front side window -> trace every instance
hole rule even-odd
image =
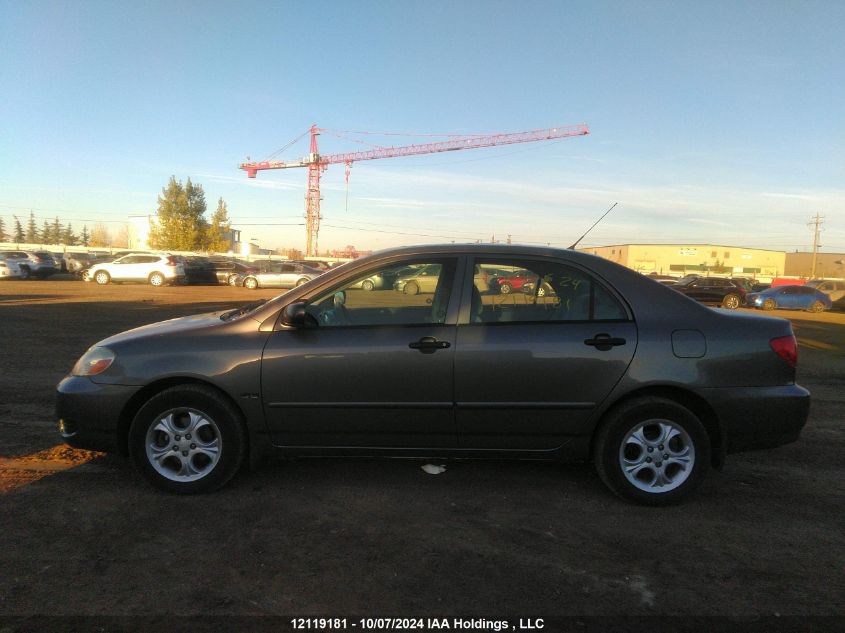
[[[622,305],[604,286],[583,271],[552,261],[514,260],[491,260],[477,260],[472,292],[470,322],[475,323],[617,320],[627,320],[628,316]],[[485,271],[492,269],[507,271],[503,275],[485,283]]]
[[[456,261],[453,257],[445,259],[403,262],[371,269],[340,285],[311,301],[307,311],[315,317],[321,327],[364,326],[400,326],[444,323],[451,293]]]

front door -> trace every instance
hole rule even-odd
[[[457,443],[454,422],[453,362],[455,351],[457,310],[452,296],[458,257],[405,260],[364,271],[309,299],[308,311],[319,323],[318,327],[306,329],[280,328],[272,334],[265,348],[262,366],[262,399],[276,446],[382,447],[454,447]],[[361,288],[361,281],[377,274],[391,274],[393,269],[411,264],[431,264],[437,268],[438,282],[430,292],[405,293],[392,287],[368,291]]]
[[[475,449],[553,449],[581,432],[588,418],[623,376],[632,358],[637,342],[636,326],[622,302],[608,289],[586,272],[564,264],[547,260],[492,258],[477,260],[474,268],[483,273],[484,269],[527,269],[528,278],[521,289],[502,294],[494,283],[486,292],[473,283],[464,299],[470,309],[463,312],[458,330],[455,379],[456,421],[461,447]]]

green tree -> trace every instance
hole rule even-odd
[[[172,175],[168,185],[162,189],[162,193],[158,198],[158,207],[156,219],[151,221],[149,243],[151,248],[165,250],[180,250],[189,251],[202,249],[207,236],[208,225],[204,218],[206,207],[205,195],[201,185],[194,185],[188,177],[184,186]]]
[[[57,215],[51,227],[51,233],[52,243],[57,244],[62,241],[62,227],[59,219]]]
[[[17,216],[13,216],[14,220],[14,226],[13,241],[18,244],[24,242],[24,232],[20,221]]]
[[[229,237],[231,229],[227,206],[222,197],[218,201],[218,206],[212,216],[206,232],[205,250],[212,252],[226,252],[230,250],[231,246],[231,241]]]
[[[62,236],[62,240],[65,244],[69,246],[76,245],[77,239],[72,229],[72,224],[68,223],[64,228]]]
[[[83,246],[88,247],[90,242],[90,235],[87,228],[87,225],[83,225],[82,231],[80,235],[80,244]]]
[[[5,232],[5,223],[2,217],[0,217],[0,242],[5,242],[7,238],[7,236]]]
[[[38,242],[39,233],[35,219],[33,211],[31,211],[28,223],[25,238],[26,243],[33,243],[33,244]]]
[[[46,220],[44,220],[42,229],[39,234],[40,240],[36,240],[43,244],[53,244],[52,229],[50,223]]]

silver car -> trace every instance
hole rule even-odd
[[[291,288],[299,286],[320,276],[323,272],[299,263],[272,262],[260,272],[247,275],[242,279],[242,285],[248,289],[267,288]]]

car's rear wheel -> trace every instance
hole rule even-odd
[[[762,306],[763,310],[768,310],[766,311],[774,310],[776,306],[776,302],[772,299],[767,299],[763,302]]]
[[[238,284],[238,276],[236,275],[230,275],[227,280],[227,284],[231,286],[237,286]]]
[[[31,275],[31,272],[28,266],[21,265],[20,267],[19,265],[20,274],[20,278],[23,280],[29,279]]]
[[[97,271],[94,276],[95,282],[100,285],[107,285],[110,281],[110,276],[108,272],[102,271]]]
[[[129,452],[135,466],[150,483],[165,491],[182,494],[200,493],[215,490],[231,479],[243,463],[246,445],[244,425],[240,413],[217,391],[202,385],[182,385],[167,389],[154,396],[139,410],[132,423],[129,434]]]
[[[605,484],[619,496],[638,503],[649,505],[667,505],[679,502],[693,492],[704,479],[710,463],[710,442],[707,432],[698,418],[687,408],[669,399],[658,397],[642,397],[622,404],[610,412],[597,432],[594,443],[594,457],[597,470]]]
[[[243,286],[247,288],[253,290],[258,288],[258,284],[257,280],[253,277],[249,277],[244,280]]]
[[[723,298],[722,303],[722,307],[729,309],[737,309],[740,305],[741,302],[739,296],[735,294],[728,294]]]
[[[820,301],[816,301],[810,306],[809,311],[812,312],[822,312],[825,308],[824,304]]]
[[[374,285],[373,281],[369,280],[364,280],[362,283],[362,289],[366,291],[370,291],[374,290]]]
[[[297,287],[301,286],[309,281],[307,278],[301,278],[303,279],[299,279],[296,283],[296,287]]]
[[[499,284],[499,292],[502,294],[508,294],[512,291],[512,287],[509,283],[505,282]]]
[[[416,295],[419,293],[420,289],[416,282],[410,282],[404,285],[403,293],[411,295]]]
[[[150,285],[158,287],[163,285],[165,281],[164,275],[158,272],[152,272],[148,278]]]

